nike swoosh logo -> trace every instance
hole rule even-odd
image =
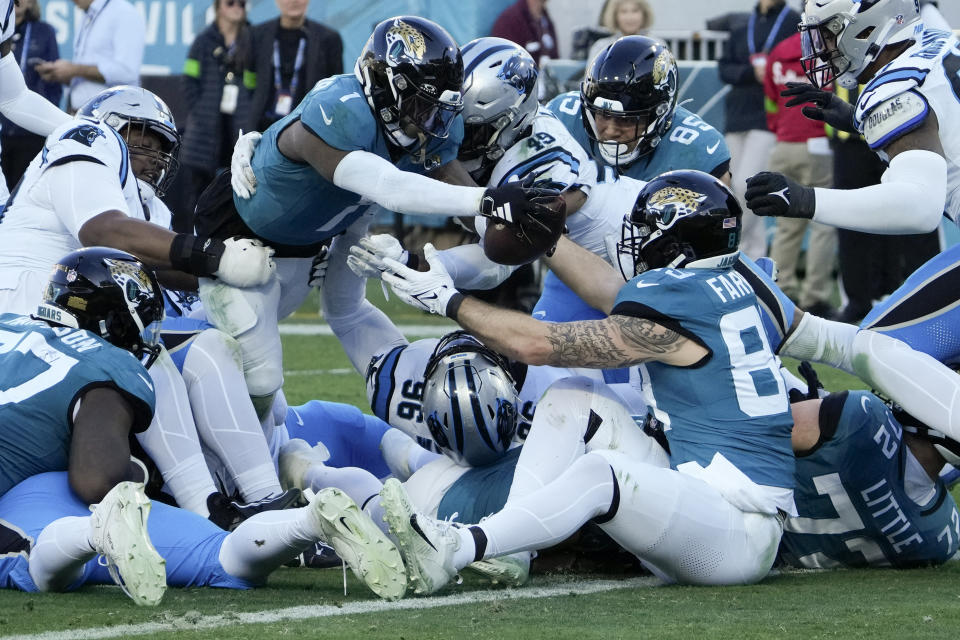
[[[151,391],[155,390],[154,389],[152,382],[145,377],[141,374],[137,373],[138,377],[140,377]]]
[[[322,105],[318,105],[321,112],[322,117],[326,125],[331,125],[333,121],[333,119],[332,118],[328,118],[324,110]]]
[[[438,295],[435,293],[431,293],[430,295],[420,294],[421,295],[416,295],[415,298],[419,300],[433,300],[438,298]]]
[[[343,528],[352,533],[353,533],[352,529],[348,524],[345,518],[346,517],[340,517],[339,520]]]
[[[708,153],[708,154],[712,155],[717,149],[719,147],[720,141],[718,141],[713,145],[711,146],[706,149]]]
[[[295,409],[291,409],[293,412],[297,422],[298,426],[302,426],[305,424],[304,423],[301,416],[300,415]]]
[[[637,282],[636,284],[636,288],[642,288],[656,286],[658,285],[658,283],[642,282]]]
[[[416,533],[436,551],[436,548],[420,527],[418,523],[416,515],[410,515],[410,522],[411,526]]]

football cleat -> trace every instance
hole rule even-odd
[[[318,533],[322,538],[351,569],[355,575],[380,597],[389,600],[396,600],[402,597],[406,590],[405,569],[400,553],[396,547],[367,515],[361,511],[354,501],[342,491],[331,487],[316,493],[309,490],[305,491]]]
[[[91,506],[92,543],[95,551],[103,557],[110,576],[137,605],[154,606],[160,602],[166,589],[165,561],[158,553],[149,539],[147,521],[151,508],[151,502],[147,497],[142,483],[122,482],[114,487],[99,504]]]
[[[493,584],[499,584],[510,587],[518,587],[524,585],[529,579],[531,556],[529,552],[520,552],[515,554],[473,562],[465,568],[489,579]]]
[[[281,447],[278,459],[280,485],[286,489],[295,488],[302,490],[306,488],[304,477],[309,468],[313,466],[322,466],[330,457],[330,451],[321,443],[311,447],[309,443],[299,438],[293,438]]]
[[[416,594],[429,594],[437,591],[457,576],[457,570],[453,564],[454,554],[460,545],[460,539],[454,530],[455,524],[447,521],[438,521],[417,512],[399,480],[392,478],[387,480],[380,494],[384,518],[398,542],[406,564],[409,585]]]
[[[250,503],[244,503],[232,499],[219,492],[211,494],[208,498],[207,504],[210,515],[208,519],[221,528],[228,531],[233,531],[245,520],[258,513],[295,507],[302,495],[300,489],[291,488],[276,496],[272,496]]]

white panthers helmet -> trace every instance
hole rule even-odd
[[[923,27],[920,19],[919,0],[806,0],[800,26],[803,50],[802,64],[809,79],[817,87],[825,87],[835,80],[844,88],[856,88],[860,75],[887,46],[914,39],[922,33]]]
[[[463,101],[464,139],[460,147],[459,159],[470,172],[491,165],[501,158],[506,150],[528,131],[538,110],[537,89],[538,70],[532,57],[520,46],[506,39],[493,37],[482,37],[467,43],[461,50],[464,66],[464,86]]]

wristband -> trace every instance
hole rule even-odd
[[[225,248],[223,241],[210,238],[203,238],[189,234],[181,233],[176,235],[171,245],[169,256],[169,260],[173,268],[199,277],[212,277],[217,270]]]
[[[456,321],[459,309],[466,297],[463,293],[457,292],[452,295],[447,304],[445,314],[447,317]]]

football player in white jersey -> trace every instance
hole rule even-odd
[[[72,118],[43,97],[27,88],[20,66],[12,52],[13,39],[16,24],[14,7],[18,0],[0,0],[0,113],[16,124],[37,135],[46,136],[59,126]],[[5,180],[0,174],[0,206],[9,198],[9,191]]]
[[[228,278],[268,277],[272,268],[268,250],[254,243],[226,241],[211,249],[194,236],[174,233],[146,221],[151,215],[141,199],[164,191],[175,168],[179,139],[169,108],[153,94],[139,87],[119,87],[102,92],[80,111],[80,115],[58,128],[49,136],[42,152],[34,159],[0,219],[0,308],[25,314],[36,308],[44,282],[59,257],[85,244],[98,243],[130,251],[149,263],[204,274],[212,268]],[[184,383],[165,350],[150,369],[160,402],[153,424],[138,438],[159,467],[179,505],[205,516],[211,515],[207,499],[217,492],[201,452]],[[189,248],[198,247],[203,260],[192,261],[174,252],[172,247]],[[166,271],[164,280],[197,285],[188,273]]]
[[[960,43],[951,32],[925,26],[925,18],[942,25],[942,18],[931,4],[921,8],[917,0],[830,0],[807,3],[800,28],[804,35],[805,61],[811,85],[799,85],[789,90],[797,96],[797,103],[812,102],[803,113],[839,128],[863,134],[870,147],[890,162],[880,184],[855,190],[815,189],[800,185],[777,173],[761,173],[749,180],[748,206],[760,215],[806,217],[827,224],[866,232],[899,234],[928,232],[936,228],[943,215],[960,222],[960,132],[951,124],[960,118]],[[941,363],[960,362],[960,351],[953,336],[960,325],[960,312],[955,303],[960,274],[960,247],[954,246],[930,260],[862,321],[859,329],[805,315],[790,340],[796,357],[828,363],[852,372],[902,405],[911,415],[955,439],[960,439],[960,379]],[[834,81],[846,88],[866,84],[854,108],[821,89]]]

